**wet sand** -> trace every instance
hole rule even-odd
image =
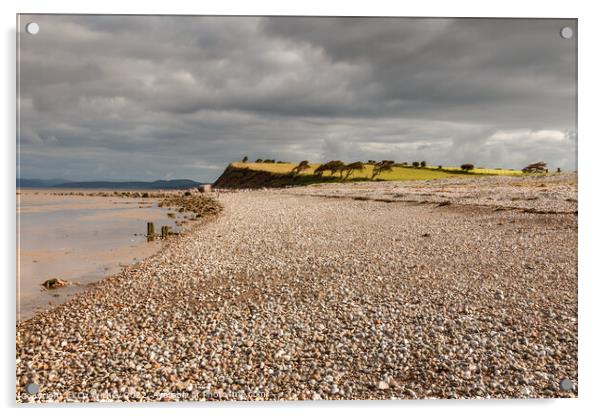
[[[134,263],[155,253],[162,246],[160,241],[146,242],[146,221],[154,221],[156,229],[163,225],[168,225],[175,229],[175,220],[167,216],[167,209],[157,207],[157,201],[147,198],[132,198],[68,195],[58,195],[58,191],[23,189],[19,190],[17,211],[19,224],[17,234],[19,245],[17,263],[17,320],[27,319],[37,312],[62,303],[75,294],[82,291],[104,277],[119,272],[122,266]],[[59,278],[74,283],[69,286],[54,290],[42,290],[41,285],[45,280]]]

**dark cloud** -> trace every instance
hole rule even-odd
[[[576,40],[563,40],[558,34],[563,25],[577,26],[574,20],[331,18],[171,17],[145,16],[35,16],[21,16],[21,28],[34,19],[42,27],[39,35],[21,35],[20,60],[20,176],[95,179],[148,179],[182,177],[204,180],[214,180],[226,164],[245,155],[290,160],[335,158],[347,160],[391,158],[401,161],[423,160],[442,165],[469,162],[485,166],[521,167],[540,158],[565,169],[575,168]]]

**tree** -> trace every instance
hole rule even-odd
[[[391,171],[393,167],[394,163],[394,161],[386,160],[384,160],[374,165],[371,179],[373,180],[376,176],[380,175],[383,172]]]
[[[546,170],[546,163],[542,161],[534,163],[533,163],[522,169],[523,174],[524,173],[544,173]]]
[[[338,172],[342,177],[342,173],[344,169],[345,165],[342,161],[338,160],[334,160],[325,163],[321,165],[314,171],[314,175],[321,176],[327,171],[331,172],[331,176]]]
[[[255,163],[263,163],[263,160],[259,158],[259,159],[256,160]]]
[[[320,164],[314,171],[314,176],[321,177],[322,177],[325,171],[325,164]]]
[[[469,171],[474,169],[474,165],[472,164],[464,164],[460,166],[463,171]]]
[[[242,159],[242,162],[245,163],[248,161],[248,157],[246,156],[245,155]]]
[[[421,161],[420,163],[420,167],[426,167],[427,164],[426,161]]]
[[[333,175],[338,172],[340,176],[341,180],[343,178],[343,174],[345,169],[345,163],[341,161],[337,160],[331,162],[330,169]]]
[[[310,168],[309,163],[307,160],[302,160],[298,165],[293,168],[291,172],[293,175],[300,174],[301,172]]]
[[[334,176],[337,172],[340,173],[342,179],[342,171],[345,165],[342,161],[338,160],[334,160],[327,163],[328,167],[327,170],[330,170],[332,175]]]
[[[418,167],[420,166],[420,162],[414,161],[413,163],[412,161],[412,166],[414,167]]]
[[[346,165],[344,169],[346,173],[344,179],[347,180],[351,174],[355,171],[360,171],[364,170],[364,163],[360,161],[357,161]]]

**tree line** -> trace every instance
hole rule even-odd
[[[332,177],[338,174],[341,179],[346,180],[356,171],[360,172],[364,170],[367,164],[373,166],[372,172],[370,177],[371,181],[381,174],[392,170],[394,166],[403,167],[408,167],[411,165],[406,162],[397,163],[392,160],[383,160],[379,162],[374,160],[370,160],[366,163],[358,161],[347,164],[339,160],[331,160],[318,166],[313,173],[314,176],[321,177],[328,171]],[[549,173],[545,162],[536,162],[529,165],[522,169],[522,173]],[[309,161],[303,160],[291,170],[291,174],[297,175],[311,168]],[[427,161],[412,161],[411,166],[415,168],[427,168]],[[290,163],[273,159],[263,159],[259,158],[254,163]],[[474,164],[468,163],[460,165],[460,169],[465,172],[473,171],[475,168]],[[242,159],[242,163],[248,163],[249,158],[245,155]],[[436,169],[443,170],[443,166],[439,165]],[[556,172],[562,172],[559,167]]]

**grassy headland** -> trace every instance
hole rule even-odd
[[[488,175],[521,176],[526,174],[519,170],[479,168],[473,168],[468,170],[458,167],[430,166],[426,165],[421,167],[393,163],[389,166],[376,172],[379,168],[379,163],[361,163],[359,168],[346,170],[343,165],[337,170],[320,170],[321,163],[308,163],[300,170],[296,170],[300,165],[286,162],[268,163],[232,162],[213,185],[223,188],[250,188],[295,186],[310,185],[315,183],[334,182],[367,181],[398,181],[425,180],[462,177],[469,175]]]

